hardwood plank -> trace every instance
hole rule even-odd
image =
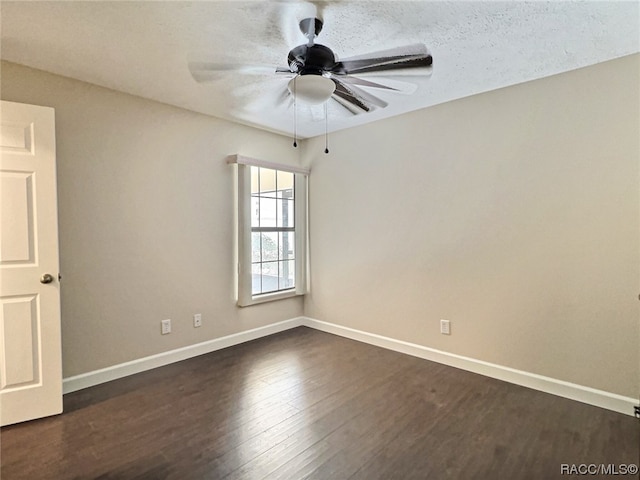
[[[65,414],[0,429],[0,476],[3,480],[132,479],[280,479],[499,478],[560,478],[561,463],[640,464],[640,423],[634,418],[302,327],[64,396]]]

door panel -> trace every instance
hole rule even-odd
[[[54,110],[49,108],[2,101],[0,107],[1,122],[0,135],[0,424],[6,425],[62,412],[62,384],[60,326],[60,307],[57,216]],[[54,279],[49,283],[41,283],[41,276],[48,274]]]
[[[0,200],[2,207],[0,250],[0,264],[34,263],[33,195],[33,174],[25,172],[0,171]]]
[[[39,361],[37,352],[40,341],[38,333],[37,295],[3,298],[0,316],[0,348],[2,364],[2,370],[0,374],[0,386],[5,392],[12,388],[17,387],[31,386],[38,383],[40,376]]]

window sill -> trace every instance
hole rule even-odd
[[[242,301],[238,300],[238,306],[242,307],[254,305],[283,299],[292,298],[298,296],[302,296],[306,293],[300,293],[293,289],[292,290],[263,294],[251,297],[252,298]]]

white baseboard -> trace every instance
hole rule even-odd
[[[487,362],[442,351],[419,345],[390,338],[306,317],[303,320],[303,325],[319,330],[413,356],[436,362],[504,381],[573,400],[629,415],[634,416],[634,406],[638,404],[638,399],[624,396],[588,387]]]
[[[63,381],[63,394],[69,393],[113,380],[149,370],[197,356],[270,335],[303,325],[304,317],[299,317],[269,325],[215,339],[127,362],[109,367],[66,378]]]
[[[292,319],[154,355],[64,379],[63,384],[63,393],[69,393],[120,378],[225,348],[301,326],[305,326],[336,335],[476,373],[486,376],[606,409],[633,416],[634,406],[639,403],[636,399],[515,369],[414,344],[306,317],[298,317]]]

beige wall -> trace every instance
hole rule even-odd
[[[55,107],[56,111],[60,255],[63,277],[62,298],[63,368],[66,377],[302,315],[302,298],[238,309],[233,300],[233,212],[232,167],[224,164],[225,155],[237,153],[284,163],[297,162],[297,155],[286,138],[9,63],[2,63],[1,97],[5,100]],[[160,336],[160,320],[172,318],[173,334]],[[203,326],[195,330],[192,325],[192,314],[203,314]]]
[[[56,107],[62,291],[64,373],[66,377],[302,315],[629,396],[637,396],[640,389],[639,264],[640,61],[637,55],[582,70],[465,99],[331,135],[331,155],[323,155],[323,138],[303,142],[303,163],[312,164],[310,191],[311,293],[303,303],[298,298],[240,309],[233,302],[232,181],[223,157],[235,152],[281,162],[296,163],[289,139],[9,63],[2,63],[2,99]],[[437,332],[440,317],[452,320],[452,335],[446,338]],[[158,323],[165,318],[173,319],[173,334],[161,337]],[[204,326],[197,330],[191,326],[192,313],[203,313]]]
[[[305,313],[310,317],[632,397],[640,393],[639,256],[640,67],[638,54],[581,70],[472,97],[330,135],[331,155],[324,155],[322,137],[305,143],[303,161],[313,165],[310,184],[311,294],[305,299]],[[439,334],[439,319],[452,321],[452,336]]]

